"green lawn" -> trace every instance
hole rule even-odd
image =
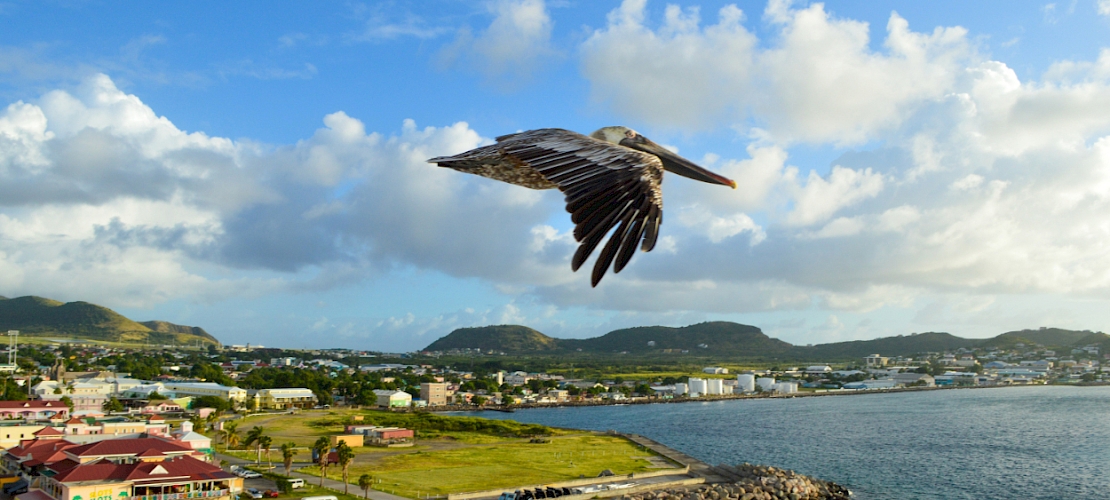
[[[410,497],[430,494],[435,495],[548,483],[581,477],[594,477],[607,468],[617,474],[647,471],[651,463],[643,457],[651,454],[621,437],[591,434],[551,437],[551,442],[542,444],[529,443],[527,439],[513,439],[501,438],[499,442],[444,450],[393,455],[369,462],[358,461],[349,468],[350,481],[367,472],[379,480],[374,488]],[[330,478],[341,480],[341,471],[334,465],[327,470]],[[310,474],[320,474],[317,466],[300,470]]]

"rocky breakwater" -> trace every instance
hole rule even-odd
[[[838,484],[810,477],[787,470],[771,467],[746,464],[735,466],[719,466],[714,468],[714,472],[720,473],[730,481],[702,485],[695,487],[682,487],[643,492],[622,496],[621,500],[848,500],[851,494],[848,489]]]

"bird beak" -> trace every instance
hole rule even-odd
[[[661,161],[665,170],[699,181],[729,186],[736,190],[736,183],[732,180],[712,172],[666,149],[638,134],[635,138],[627,138],[620,141],[621,145],[657,156]]]

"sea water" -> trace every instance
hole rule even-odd
[[[737,400],[666,404],[528,409],[509,414],[487,411],[481,416],[563,427],[638,433],[711,464],[751,463],[785,468],[848,486],[858,499],[1110,499],[1110,387],[1035,386],[847,395],[841,396]]]

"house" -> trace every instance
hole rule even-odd
[[[152,402],[141,408],[140,412],[145,415],[174,412],[182,412],[183,408],[178,404],[171,401],[160,401],[156,402]]]
[[[63,462],[52,464],[54,475],[44,475],[39,483],[40,490],[53,500],[87,499],[92,500],[123,498],[206,498],[214,500],[229,500],[242,490],[243,479],[223,470],[219,467],[189,456],[170,458],[141,456],[134,461],[118,462],[108,460],[76,464]]]
[[[831,373],[833,371],[831,367],[827,365],[816,365],[812,366],[808,366],[805,370],[805,373],[809,375],[823,375]]]
[[[393,390],[383,390],[380,389],[372,391],[376,394],[376,406],[384,408],[389,408],[402,407],[406,408],[412,405],[412,396],[406,392]]]
[[[447,404],[446,391],[447,393],[447,383],[421,383],[420,395],[420,399],[424,400],[428,406],[441,406]]]
[[[67,405],[58,401],[0,401],[0,419],[20,419],[30,422],[47,421],[53,419],[61,419],[68,418],[69,409]]]
[[[255,392],[253,396],[256,400],[260,409],[310,408],[316,405],[317,401],[317,397],[310,389],[304,388],[273,388],[269,389],[262,389]]]
[[[179,396],[192,396],[196,397],[205,396],[215,396],[230,401],[234,401],[240,403],[245,403],[249,393],[245,390],[237,387],[223,385],[211,382],[165,382],[164,385],[167,390],[172,391]]]
[[[879,354],[873,354],[864,358],[865,364],[867,368],[881,368],[886,366],[889,362],[889,358],[880,356]]]

